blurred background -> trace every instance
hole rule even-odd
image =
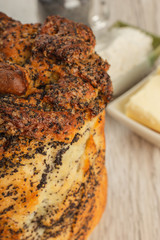
[[[156,0],[102,0],[43,0],[37,1],[39,0],[0,0],[0,10],[7,13],[9,15],[20,20],[24,23],[27,22],[32,22],[43,21],[46,15],[57,14],[61,14],[70,18],[76,20],[88,23],[89,11],[92,11],[93,2],[98,2],[103,4],[107,6],[106,10],[103,6],[103,11],[107,13],[107,15],[109,10],[108,24],[110,25],[116,21],[121,20],[138,26],[152,32],[156,33],[160,33],[160,24],[158,24],[160,21],[160,1]]]

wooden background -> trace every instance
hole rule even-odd
[[[140,138],[118,122],[106,115],[106,163],[108,170],[109,187],[108,194],[108,203],[105,212],[101,221],[92,234],[89,240],[160,240],[160,149]],[[147,30],[160,35],[160,0],[108,0],[110,15],[108,23],[110,25],[117,20],[122,20],[141,27]],[[5,12],[12,16],[25,22],[29,19],[31,22],[38,21],[40,17],[37,8],[37,0],[0,0],[0,10]]]

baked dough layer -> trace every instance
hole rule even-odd
[[[61,145],[55,142],[51,143],[44,143],[35,149],[31,147],[29,153],[22,156],[16,154],[14,160],[15,166],[9,167],[7,171],[1,172],[0,191],[0,234],[0,239],[27,239],[31,240],[46,239],[85,239],[100,219],[106,203],[106,191],[107,187],[106,170],[104,164],[105,152],[104,129],[104,111],[90,122],[86,123],[81,132],[73,140],[71,144]],[[24,146],[21,145],[21,152]]]
[[[100,219],[106,203],[107,179],[105,165],[105,153],[104,122],[105,108],[112,96],[112,85],[107,71],[110,65],[94,52],[95,38],[90,28],[86,26],[58,16],[49,16],[43,24],[22,24],[0,12],[0,240],[76,240],[86,239]]]

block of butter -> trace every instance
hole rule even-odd
[[[127,116],[148,127],[158,132],[160,132],[160,74],[157,73],[157,75],[152,76],[148,82],[137,92],[132,96],[131,97],[126,105],[126,112],[125,112]]]

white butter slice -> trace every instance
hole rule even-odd
[[[126,105],[126,115],[131,118],[148,127],[158,132],[160,132],[160,75],[155,75],[150,79],[148,83],[139,90],[136,94],[131,97],[129,101]]]

